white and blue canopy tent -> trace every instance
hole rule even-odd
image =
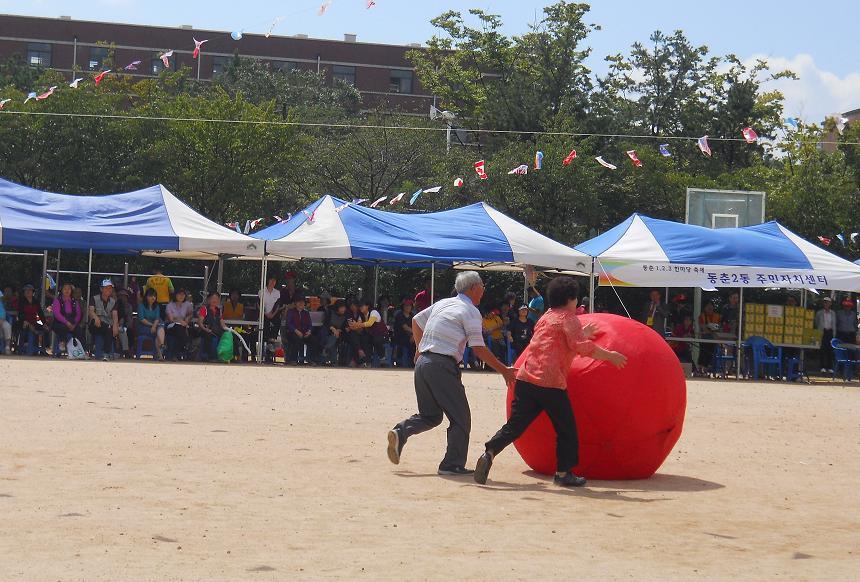
[[[0,246],[20,248],[88,251],[106,253],[131,253],[156,254],[170,258],[209,260],[229,256],[263,258],[264,245],[260,241],[222,226],[197,213],[160,185],[128,193],[101,195],[73,195],[45,192],[0,179]]]
[[[747,288],[782,287],[786,288],[860,291],[860,266],[827,251],[805,240],[778,223],[774,221],[747,227],[714,229],[662,220],[634,214],[618,226],[574,248],[595,258],[595,271],[601,283],[620,287],[698,287],[709,289],[722,287]]]
[[[594,273],[598,275],[600,284],[614,287],[696,287],[711,291],[719,287],[739,288],[742,303],[744,289],[781,287],[794,289],[860,291],[860,266],[839,257],[805,240],[775,221],[747,227],[714,229],[662,220],[635,214],[612,229],[575,247],[580,251],[594,257]],[[743,312],[741,308],[737,345],[741,344]],[[741,350],[738,350],[738,373],[740,369]]]
[[[539,269],[589,274],[591,257],[542,235],[483,203],[441,212],[417,214],[402,214],[369,208],[345,202],[331,196],[324,196],[285,222],[268,228],[251,235],[266,240],[266,253],[269,258],[284,260],[313,259],[366,265],[451,267],[469,269],[521,270],[527,265]]]

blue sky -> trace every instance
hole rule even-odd
[[[786,114],[815,122],[832,113],[860,108],[860,66],[855,56],[857,0],[822,0],[814,4],[799,1],[727,0],[710,2],[683,0],[594,0],[588,21],[603,26],[588,39],[595,52],[589,63],[597,73],[603,70],[602,56],[626,50],[633,41],[645,41],[656,28],[669,32],[681,28],[695,44],[706,44],[717,54],[732,52],[744,60],[764,56],[777,68],[791,68],[801,77],[799,81],[774,84],[787,96]],[[322,0],[244,1],[209,0],[205,2],[149,0],[33,0],[26,2],[0,0],[0,12],[55,17],[63,14],[78,19],[174,26],[183,24],[228,31],[265,32],[277,15],[285,17],[275,29],[275,34],[289,35],[303,33],[318,38],[340,39],[347,32],[357,34],[359,41],[401,44],[426,41],[434,32],[429,19],[448,9],[465,11],[472,6],[502,15],[507,34],[522,33],[549,2],[534,0],[448,0],[441,2],[414,0],[376,0],[377,5],[368,11],[365,0],[333,0],[325,16],[316,15]]]

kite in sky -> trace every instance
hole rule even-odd
[[[41,94],[36,97],[36,100],[44,100],[50,97],[54,92],[57,88],[57,86],[52,86],[45,92]]]
[[[605,161],[602,157],[603,156],[599,156],[594,159],[600,164],[600,165],[611,170],[616,170],[617,166]]]
[[[320,6],[318,10],[318,15],[320,16],[324,15],[331,5],[333,0],[325,0]]]
[[[201,48],[204,43],[208,42],[208,39],[200,41],[193,37],[192,36],[193,43],[194,41],[195,47],[192,56],[193,59],[197,59],[201,51]]]
[[[101,72],[95,76],[94,77],[94,83],[95,81],[96,86],[99,86],[102,81],[107,74],[112,71],[109,68],[108,70]]]
[[[756,142],[758,139],[758,135],[751,127],[747,127],[742,130],[742,134],[746,142],[751,144]]]
[[[575,149],[574,149],[565,157],[563,161],[563,165],[566,166],[570,165],[577,156],[577,153]]]
[[[376,6],[376,2],[373,0],[367,0],[366,6],[367,4],[367,9],[370,9]]]
[[[699,148],[704,155],[711,158],[712,153],[710,147],[708,143],[708,137],[709,136],[705,135],[700,138],[698,138],[697,143]]]

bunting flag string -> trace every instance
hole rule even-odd
[[[660,144],[659,147],[659,153],[664,157],[671,157],[672,155],[669,149],[669,144]]]
[[[370,208],[377,208],[377,207],[388,199],[388,196],[382,196],[373,202],[370,206]]]
[[[524,175],[528,174],[529,165],[523,164],[508,172],[508,175]]]
[[[485,160],[480,160],[474,164],[474,168],[480,180],[487,180],[488,176],[485,170]]]
[[[129,71],[137,71],[139,66],[142,62],[141,60],[137,60],[130,63],[124,67],[124,70]]]
[[[70,88],[74,89],[78,89],[79,83],[85,79],[83,78],[75,78],[69,85]]]
[[[423,192],[423,189],[418,189],[412,196],[409,202],[410,206],[414,205]]]
[[[111,70],[109,69],[95,75],[93,79],[96,86],[99,86],[100,84],[107,74],[111,72]]]
[[[202,45],[208,41],[208,39],[199,41],[197,39],[192,37],[195,47],[192,54],[192,59],[197,59],[200,54]]]
[[[159,55],[165,68],[169,68],[170,66],[169,58],[174,55],[174,49],[171,49]]]
[[[537,151],[535,155],[534,165],[534,169],[537,170],[541,170],[543,161],[544,155],[542,151]]]
[[[405,197],[406,193],[404,192],[393,198],[389,201],[389,206],[393,206],[400,202]]]
[[[638,157],[635,150],[629,150],[625,152],[630,159],[634,167],[642,167],[642,162]]]
[[[458,177],[458,178],[455,179],[453,184],[454,184],[455,187],[459,188],[463,187],[464,183],[463,179]]]

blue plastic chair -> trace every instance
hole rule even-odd
[[[769,367],[775,367],[777,373],[775,377],[782,379],[782,352],[781,348],[777,348],[765,338],[758,336],[752,336],[746,340],[752,350],[753,360],[753,379],[759,379],[759,371],[761,367],[766,376]]]
[[[729,370],[736,361],[736,356],[728,351],[725,344],[717,344],[714,351],[712,368],[715,375],[718,374],[725,380],[726,375]]]
[[[853,374],[853,368],[856,362],[848,356],[848,349],[843,347],[839,339],[833,338],[831,341],[831,347],[833,348],[835,365],[834,366],[832,377],[834,380],[841,364],[843,371],[843,379],[847,381],[851,381]]]

